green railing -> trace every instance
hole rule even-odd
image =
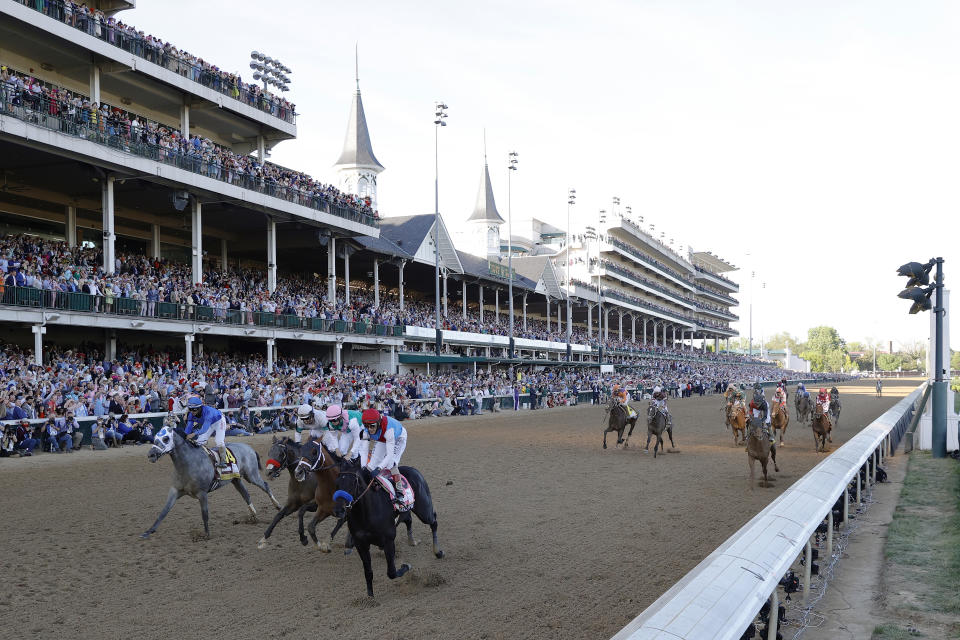
[[[149,302],[137,299],[72,292],[56,292],[27,287],[0,287],[0,303],[12,306],[65,311],[175,320],[289,329],[314,332],[402,337],[404,327],[400,325],[383,325],[364,322],[351,322],[321,318],[307,318],[293,315],[215,308],[182,303],[164,302]]]

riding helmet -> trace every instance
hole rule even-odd
[[[341,418],[343,413],[341,405],[330,405],[326,410],[326,417],[328,421],[336,420]]]

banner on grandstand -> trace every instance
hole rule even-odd
[[[512,270],[503,265],[493,261],[488,261],[488,272],[491,276],[504,279],[510,279],[511,275],[511,270],[515,274],[515,270]]]

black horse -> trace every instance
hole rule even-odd
[[[337,490],[334,494],[334,516],[340,518],[345,517],[357,551],[362,561],[368,596],[373,597],[373,572],[371,564],[370,546],[374,545],[383,549],[387,563],[387,574],[390,579],[399,578],[412,567],[404,562],[398,570],[395,565],[395,548],[396,526],[400,520],[406,523],[409,543],[414,544],[411,528],[412,519],[409,510],[396,518],[391,498],[370,473],[359,465],[348,461],[342,461],[336,482]],[[443,551],[439,549],[437,534],[438,523],[429,488],[423,476],[414,467],[402,466],[398,469],[414,489],[415,501],[413,511],[421,522],[431,527],[434,556],[439,559],[444,557]]]

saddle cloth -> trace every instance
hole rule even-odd
[[[219,463],[219,456],[215,450],[211,450],[204,445],[204,449],[214,466],[215,474],[215,480],[227,481],[240,477],[239,469],[236,458],[227,446],[226,462],[230,465],[229,471],[225,469],[221,469]]]
[[[393,484],[389,476],[381,474],[376,477],[381,487],[388,492],[396,512],[406,512],[413,508],[415,498],[413,488],[404,476],[400,476],[400,484],[403,490],[403,495],[400,501],[395,500],[395,493]]]

